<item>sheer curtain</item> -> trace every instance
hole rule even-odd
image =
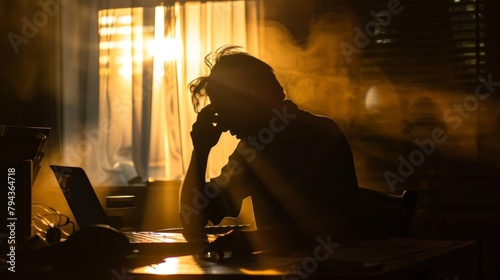
[[[170,5],[139,7],[110,6],[99,7],[98,1],[73,1],[63,7],[62,44],[63,121],[62,125],[63,135],[62,162],[68,165],[82,166],[87,172],[92,182],[97,185],[122,185],[145,182],[145,180],[181,180],[189,163],[192,147],[189,131],[196,118],[187,85],[191,80],[204,73],[203,60],[206,54],[226,44],[238,45],[254,55],[258,55],[258,3],[254,1],[192,1],[176,2]],[[236,144],[236,140],[230,136],[224,135],[212,154],[209,163],[209,177],[217,174]],[[74,19],[75,14],[80,16],[78,22]]]

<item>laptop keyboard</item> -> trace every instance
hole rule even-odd
[[[178,228],[176,229],[168,229],[159,231],[155,231],[133,232],[122,232],[129,240],[132,243],[186,243],[185,237],[181,234],[182,229]],[[204,229],[207,234],[209,242],[213,241],[219,235],[226,233],[231,230],[237,230],[244,229],[250,227],[247,225],[225,225],[223,226],[208,226]]]
[[[153,232],[122,232],[128,238],[131,243],[182,243],[186,242],[182,234],[176,233]]]

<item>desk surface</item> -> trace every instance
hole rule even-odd
[[[312,250],[287,256],[276,254],[259,254],[247,259],[227,259],[220,263],[209,262],[200,260],[192,256],[186,256],[166,258],[160,263],[128,269],[127,274],[136,279],[243,279],[251,278],[274,279],[324,279],[332,277],[340,279],[415,279],[415,275],[422,275],[426,279],[453,279],[458,276],[464,276],[457,279],[473,279],[477,272],[477,260],[476,245],[474,241],[446,241],[403,239],[389,239],[391,240],[370,241],[341,245],[336,248],[321,249],[320,245]]]

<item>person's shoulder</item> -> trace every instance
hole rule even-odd
[[[306,126],[310,129],[325,129],[329,130],[332,129],[338,131],[339,127],[336,121],[328,116],[314,113],[305,109],[299,108],[296,104],[291,101],[286,100],[288,101],[286,106],[289,108],[288,111],[297,116],[297,123]]]

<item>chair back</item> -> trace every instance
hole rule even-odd
[[[411,229],[414,214],[417,202],[417,192],[410,190],[405,190],[402,195],[398,195],[388,194],[373,190],[364,188],[359,188],[359,201],[358,224],[357,228],[358,234],[358,238],[363,239],[387,239],[393,237],[409,237]]]

